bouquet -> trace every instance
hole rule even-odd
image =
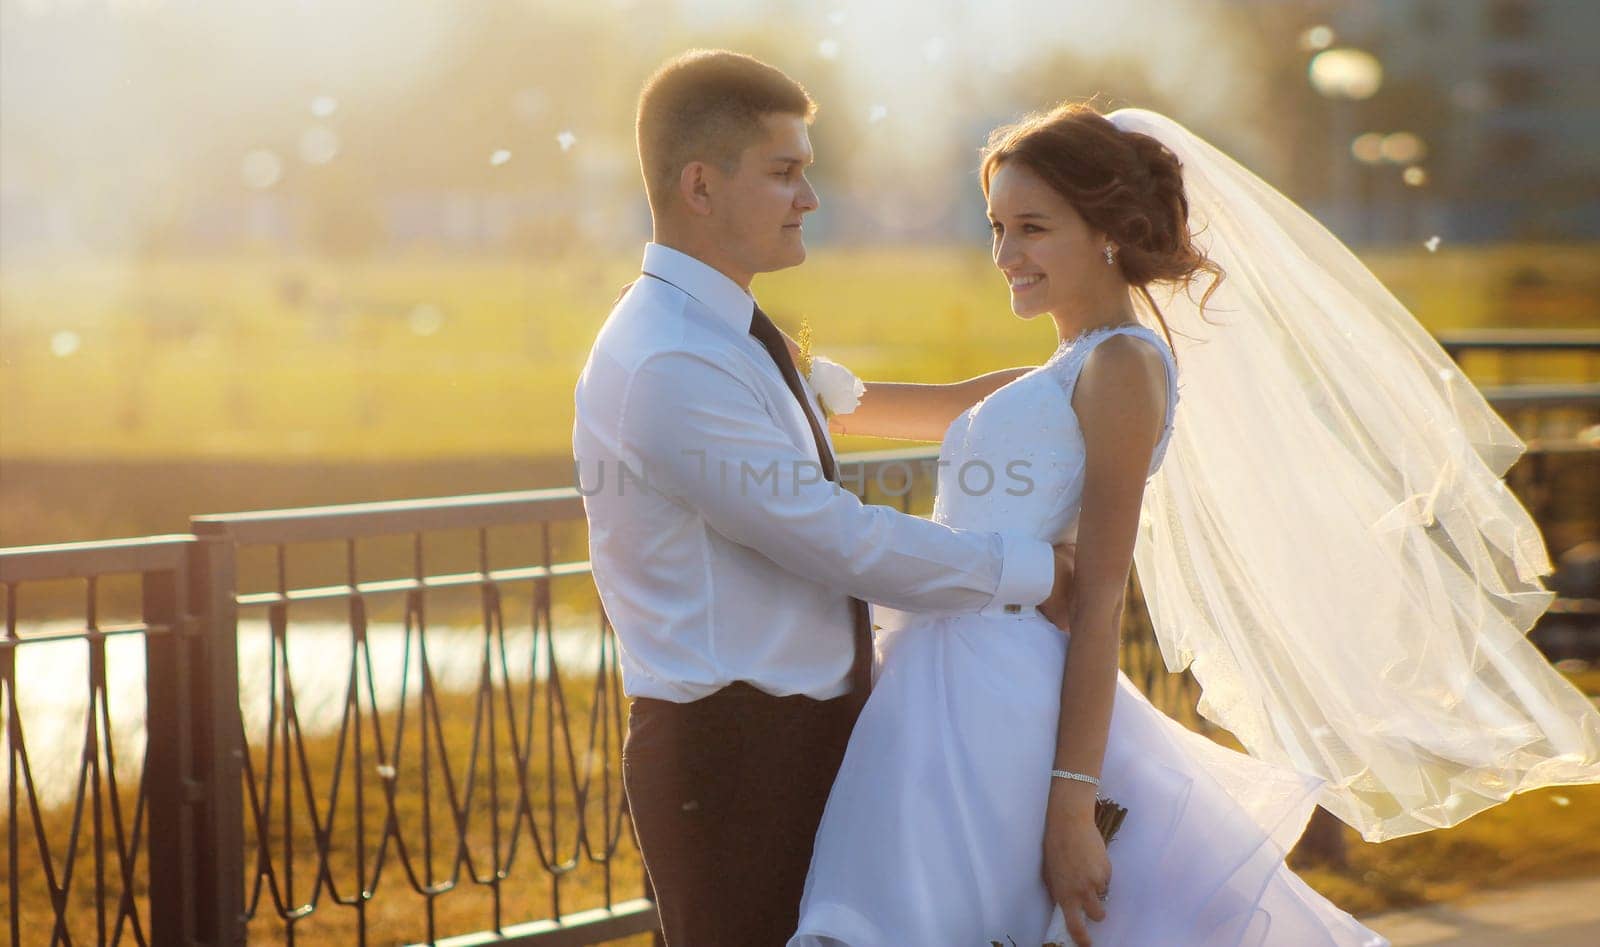
[[[1127,814],[1127,809],[1119,805],[1112,800],[1104,797],[1097,797],[1095,805],[1095,823],[1102,836],[1103,840],[1109,845],[1112,839],[1120,828]]]

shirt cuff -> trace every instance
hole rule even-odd
[[[1002,563],[1000,579],[988,608],[1007,612],[1007,606],[1016,606],[1018,610],[1037,606],[1048,598],[1055,584],[1055,558],[1052,546],[1046,542],[1021,533],[1001,533]]]

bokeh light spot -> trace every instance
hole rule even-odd
[[[255,149],[244,155],[240,170],[241,178],[246,187],[258,190],[270,189],[281,179],[283,171],[283,160],[273,151],[266,149]]]

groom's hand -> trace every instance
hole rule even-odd
[[[1049,597],[1038,606],[1041,613],[1059,628],[1067,629],[1073,585],[1076,548],[1075,543],[1062,543],[1054,546],[1056,573],[1055,583]]]

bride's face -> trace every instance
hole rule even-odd
[[[1012,311],[1024,319],[1055,311],[1068,311],[1103,292],[1105,282],[1116,274],[1116,268],[1107,266],[1104,257],[1105,236],[1089,227],[1069,202],[1027,167],[1013,160],[999,166],[990,180],[988,211],[992,232],[992,256],[995,264],[1008,281]]]

